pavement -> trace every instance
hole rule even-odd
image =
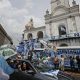
[[[66,74],[70,75],[73,79],[74,80],[80,80],[80,72],[75,72],[65,71]]]

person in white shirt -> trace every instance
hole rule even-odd
[[[60,62],[60,68],[63,72],[64,70],[64,57],[65,56],[61,55]]]

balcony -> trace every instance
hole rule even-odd
[[[72,34],[60,35],[48,37],[45,39],[50,40],[57,40],[66,39],[75,38],[79,38],[80,37],[80,33],[70,33]]]

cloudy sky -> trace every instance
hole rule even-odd
[[[0,0],[0,22],[9,35],[13,38],[15,42],[20,41],[21,35],[22,34],[24,29],[25,29],[25,25],[26,25],[30,18],[33,18],[35,26],[35,27],[39,27],[43,25],[44,25],[44,17],[46,9],[50,9],[50,0]],[[76,0],[79,5],[80,0]],[[70,4],[71,2],[73,0],[70,0]]]

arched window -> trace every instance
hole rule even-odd
[[[64,35],[66,35],[66,27],[64,25],[60,25],[58,28],[59,32],[59,36]]]
[[[43,38],[43,32],[41,31],[40,30],[37,34],[38,39]]]
[[[27,38],[28,40],[33,38],[33,37],[32,33],[28,33]]]
[[[65,43],[64,43],[60,45],[60,47],[69,46]]]

